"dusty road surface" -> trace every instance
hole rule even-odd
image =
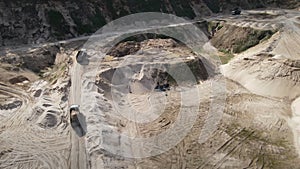
[[[71,148],[70,163],[70,167],[76,169],[86,169],[88,164],[87,162],[87,158],[85,145],[86,145],[84,134],[85,132],[82,125],[84,125],[85,124],[80,124],[75,126],[70,127],[71,137],[70,136],[71,142]],[[81,82],[82,70],[81,65],[77,64],[75,57],[74,60],[74,64],[71,70],[71,87],[69,99],[69,105],[74,105],[72,104],[80,105],[81,101]],[[79,113],[83,113],[85,112],[81,112]]]

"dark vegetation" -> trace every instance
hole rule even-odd
[[[48,18],[48,21],[52,28],[52,34],[59,38],[57,39],[62,39],[65,35],[70,33],[69,28],[69,26],[65,20],[62,14],[59,12],[55,10],[49,10],[47,14]]]
[[[129,14],[144,12],[155,12],[174,13],[178,16],[192,18],[196,16],[191,6],[191,3],[184,0],[171,0],[170,3],[172,11],[168,11],[167,4],[162,0],[138,0],[140,1],[133,0],[129,0],[126,2],[121,1],[119,2],[115,2],[112,0],[104,0],[102,1],[90,1],[93,5],[93,10],[89,9],[86,4],[80,1],[77,2],[80,7],[79,9],[75,9],[71,8],[69,9],[71,17],[76,25],[75,30],[80,34],[90,34],[95,32],[107,23],[108,21],[116,19]],[[64,34],[69,33],[68,30],[70,28],[66,23],[63,17],[60,12],[53,10],[49,10],[48,15],[49,23],[54,31],[54,36],[61,36]],[[130,7],[129,12],[124,6]]]
[[[275,32],[273,32],[269,30],[265,31],[257,30],[252,30],[246,38],[244,39],[237,40],[237,41],[233,47],[233,52],[235,53],[239,53],[244,51],[260,43],[260,42],[270,38],[273,34]]]
[[[216,13],[220,12],[220,4],[219,0],[204,0],[204,1],[209,9],[213,12]]]
[[[85,16],[83,15],[81,9],[77,10],[72,13],[71,12],[71,16],[73,20],[77,26],[76,27],[77,32],[80,34],[89,33],[87,34],[92,33],[96,32],[96,31],[107,23],[104,17],[99,9],[96,9],[94,14],[90,14],[90,15],[88,18],[88,22],[83,22],[84,18],[81,18]]]
[[[218,28],[222,28],[216,32],[211,41],[213,45],[219,49],[220,50],[235,53],[240,53],[260,43],[265,40],[269,39],[276,31],[268,30],[261,30],[255,29],[248,27],[241,27],[230,25],[225,24],[221,26],[219,24]]]
[[[142,33],[144,34],[139,34],[131,36],[122,40],[121,42],[133,41],[137,42],[141,42],[145,40],[152,39],[172,39],[179,43],[180,43],[180,41],[171,37],[170,37],[166,35],[151,33]]]

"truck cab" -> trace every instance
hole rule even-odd
[[[70,108],[70,118],[71,124],[78,123],[79,122],[78,119],[79,109],[79,105],[71,105]]]
[[[88,65],[89,63],[88,56],[86,50],[87,49],[82,49],[78,51],[76,55],[76,59],[77,63],[81,64],[82,65]]]

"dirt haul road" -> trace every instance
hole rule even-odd
[[[85,144],[85,138],[83,135],[82,127],[80,126],[73,126],[75,127],[70,127],[71,131],[70,132],[71,144],[70,165],[71,169],[86,169],[87,167],[87,160]],[[81,87],[81,78],[82,70],[80,65],[76,63],[76,59],[74,59],[74,64],[71,71],[71,89],[69,99],[69,105],[75,104],[80,105]]]

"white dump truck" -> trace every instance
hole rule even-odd
[[[85,120],[84,116],[80,113],[79,107],[80,106],[75,104],[70,106],[70,123],[72,127],[75,131],[78,136],[81,137],[85,135],[86,131],[86,127]]]
[[[71,105],[70,108],[70,119],[71,125],[79,125],[78,115],[79,113],[79,105],[73,104],[75,105]]]
[[[82,65],[88,65],[89,63],[88,56],[86,50],[87,49],[82,49],[78,51],[76,55],[76,59],[77,63],[81,64]]]

